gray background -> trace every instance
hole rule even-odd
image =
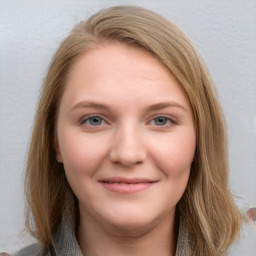
[[[229,139],[230,173],[230,185],[233,193],[241,197],[235,200],[242,212],[250,204],[256,205],[256,51],[256,0],[219,0],[213,1],[172,0],[118,1],[110,0],[92,1],[84,0],[62,1],[36,0],[32,1],[6,0],[0,0],[0,190],[0,251],[6,250],[12,252],[31,241],[23,232],[24,220],[23,171],[35,108],[40,88],[51,58],[60,42],[75,24],[103,7],[119,4],[135,4],[155,10],[176,23],[192,40],[200,52],[209,68],[217,87],[227,120]],[[256,255],[256,226],[245,223],[241,236],[238,242],[231,247],[230,256],[249,256]]]

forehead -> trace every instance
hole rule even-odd
[[[91,50],[81,55],[73,66],[67,80],[66,87],[63,98],[72,98],[78,100],[83,97],[90,97],[101,98],[105,100],[110,99],[115,100],[117,96],[125,102],[132,99],[136,100],[140,99],[141,101],[146,100],[153,101],[160,97],[168,99],[170,97],[175,97],[182,101],[184,104],[189,105],[187,101],[185,93],[177,81],[171,74],[169,70],[154,57],[144,49],[119,43],[114,43],[101,46]]]
[[[138,76],[139,72],[142,77],[145,71],[151,71],[146,74],[145,78],[154,80],[162,76],[171,76],[170,71],[162,64],[151,54],[143,48],[123,43],[116,42],[114,43],[108,43],[100,45],[95,48],[89,50],[84,53],[80,56],[72,67],[70,72],[69,79],[72,78],[82,72],[89,71],[96,75],[99,71],[102,76],[104,71],[109,74],[113,73],[113,74],[117,75],[117,72],[124,71],[128,75],[133,76],[135,69]],[[102,67],[103,65],[105,70],[101,70]]]

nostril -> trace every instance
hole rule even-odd
[[[110,151],[110,159],[113,163],[122,165],[128,167],[132,166],[132,165],[141,163],[145,160],[146,156],[146,149],[141,136],[140,132],[136,128],[135,130],[135,125],[132,125],[131,123],[127,123],[122,125],[116,132],[114,137],[113,140]]]
[[[116,151],[112,151],[110,154],[110,159],[113,163],[122,165],[127,167],[134,166],[132,165],[143,163],[144,159],[145,161],[145,155],[147,155],[143,152],[134,152]]]

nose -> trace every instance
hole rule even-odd
[[[138,130],[138,129],[130,127],[119,128],[115,133],[114,136],[112,143],[112,146],[110,152],[110,160],[114,163],[120,164],[126,167],[130,167],[136,164],[143,163],[146,158],[146,149],[143,140],[142,135]]]

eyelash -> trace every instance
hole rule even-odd
[[[152,119],[148,122],[150,124],[154,121],[158,120],[156,119],[160,119],[160,118],[165,120],[167,122],[163,122],[165,123],[161,125],[156,125],[155,123],[155,126],[160,127],[164,127],[169,126],[167,127],[174,125],[178,123],[171,118],[167,116],[162,115],[158,115],[160,116],[157,116]]]
[[[99,115],[90,115],[92,116],[87,116],[81,120],[80,124],[86,124],[86,122],[92,120],[93,118],[97,119],[101,119],[99,120],[101,121],[99,125],[87,124],[89,126],[96,127],[102,125],[102,123],[103,121],[105,125],[106,121]]]

